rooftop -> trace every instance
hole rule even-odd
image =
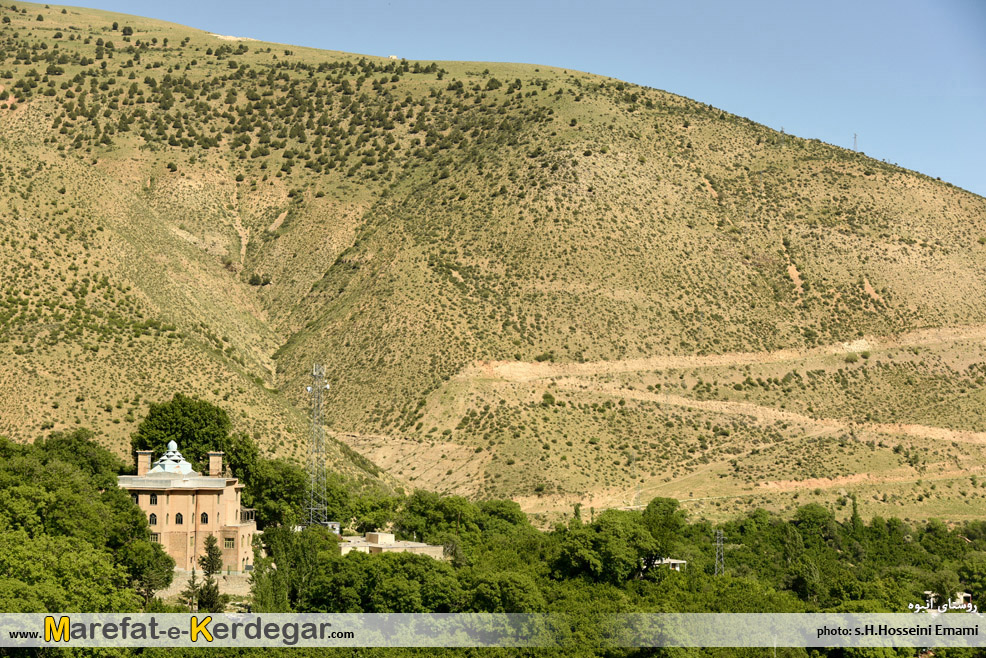
[[[180,452],[176,443],[173,439],[167,446],[167,450],[153,465],[145,475],[123,475],[118,477],[118,485],[129,488],[164,489],[178,488],[193,489],[213,488],[218,489],[224,489],[233,480],[224,476],[218,477],[203,476],[200,472],[196,471]]]
[[[186,460],[178,450],[177,443],[173,440],[168,443],[168,449],[155,463],[145,476],[170,475],[176,475],[174,474],[200,476],[201,474],[193,469],[191,464]]]
[[[411,548],[420,548],[433,546],[425,543],[401,540],[383,541],[371,541],[365,537],[361,536],[342,536],[342,543],[350,547],[367,546],[392,547]]]

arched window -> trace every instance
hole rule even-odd
[[[201,523],[204,524],[208,524],[208,514],[204,512],[201,515]]]
[[[151,513],[149,517],[149,525],[153,526],[157,524],[157,518],[156,514],[152,513]]]
[[[149,504],[152,505],[157,505],[157,494],[153,493],[151,494],[150,495],[150,499]]]
[[[183,523],[183,516],[181,513],[177,513],[175,519],[175,524],[178,525],[182,525]]]

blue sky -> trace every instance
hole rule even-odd
[[[504,0],[491,2],[353,0],[345,3],[290,0],[191,1],[89,0],[87,6],[163,19],[219,33],[306,46],[383,56],[394,54],[411,59],[527,62],[588,71],[680,94],[793,134],[851,148],[856,132],[859,149],[870,156],[929,174],[986,197],[986,0],[769,2],[762,0],[690,2]]]

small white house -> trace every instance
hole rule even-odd
[[[687,563],[688,561],[669,558],[662,558],[656,561],[656,566],[667,565],[669,569],[679,572],[681,571]]]

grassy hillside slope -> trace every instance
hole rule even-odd
[[[864,512],[895,504],[914,515],[965,515],[976,497],[983,442],[986,200],[949,185],[821,142],[783,135],[743,118],[672,94],[584,73],[527,65],[392,60],[233,39],[147,19],[57,6],[0,3],[0,190],[0,432],[22,440],[78,423],[97,428],[111,445],[122,446],[145,403],[183,390],[222,404],[273,453],[304,456],[306,375],[313,360],[325,361],[332,386],[327,423],[338,440],[332,463],[341,470],[376,478],[363,453],[405,484],[472,495],[516,497],[531,511],[557,512],[573,505],[629,505],[656,493],[685,498],[701,513],[722,513],[754,503],[783,508],[801,494],[833,499],[858,490]]]

